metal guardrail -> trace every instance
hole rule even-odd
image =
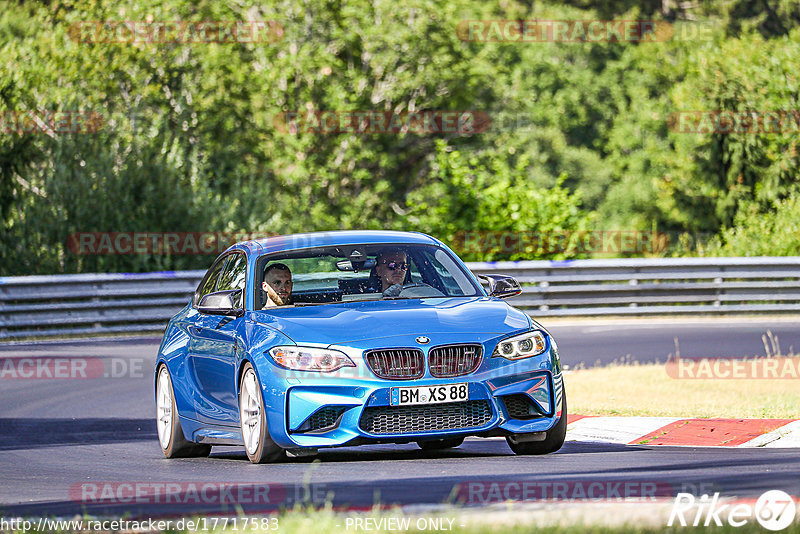
[[[78,334],[134,332],[149,331],[162,333],[168,320],[187,303],[205,271],[181,271],[132,274],[91,274],[69,275],[0,277],[0,340],[38,336],[61,336]]]
[[[782,313],[800,311],[800,257],[759,257],[755,258],[672,258],[593,260],[478,263],[469,264],[475,273],[491,272],[508,274],[517,278],[523,289],[523,294],[512,301],[515,306],[525,309],[533,316],[655,315],[660,314]]]
[[[757,258],[714,258],[634,259],[473,263],[467,265],[477,274],[502,273],[514,276],[523,287],[523,293],[510,302],[535,317],[676,314],[779,313],[800,311],[800,257],[761,257]],[[14,339],[35,336],[59,336],[79,334],[134,332],[162,332],[169,318],[186,304],[205,271],[183,271],[134,274],[100,274],[0,277],[0,339]]]

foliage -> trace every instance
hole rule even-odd
[[[534,259],[549,257],[561,260],[563,253],[553,254],[546,250],[542,251],[541,240],[535,237],[561,234],[565,232],[588,230],[590,218],[580,208],[580,198],[562,186],[565,176],[561,177],[553,188],[545,189],[528,187],[529,160],[525,157],[518,158],[515,167],[510,167],[505,153],[485,155],[482,161],[475,157],[469,159],[440,140],[437,144],[436,162],[432,170],[437,179],[409,194],[406,218],[412,228],[436,235],[452,245],[465,260]]]
[[[775,202],[775,211],[764,214],[754,203],[737,211],[734,226],[723,231],[708,246],[701,249],[705,255],[714,256],[800,256],[800,195],[794,195],[786,199]]]
[[[797,110],[800,39],[796,3],[778,0],[685,3],[577,0],[558,2],[442,0],[250,1],[222,3],[205,0],[146,0],[126,5],[88,0],[6,2],[0,12],[0,113],[48,110],[78,110],[100,114],[103,128],[92,134],[0,133],[0,274],[155,270],[205,267],[212,257],[184,255],[76,255],[66,247],[73,232],[288,232],[357,228],[418,229],[455,244],[464,232],[558,233],[586,228],[718,233],[768,214],[795,192],[798,173],[796,134],[686,134],[669,130],[669,114],[681,110]],[[609,20],[664,19],[675,25],[676,34],[667,42],[462,42],[456,27],[463,20]],[[201,21],[277,20],[285,31],[276,43],[173,43],[81,42],[75,23],[109,21]],[[492,118],[487,132],[369,133],[286,131],[280,120],[288,112],[403,112],[476,110]],[[462,251],[468,259],[562,258],[576,255],[527,250]]]
[[[800,51],[800,31],[795,30],[792,36],[765,41],[758,35],[722,41],[718,47],[689,55],[686,65],[686,79],[672,89],[672,98],[677,110],[695,110],[756,111],[763,117],[765,112],[788,111],[793,119],[785,122],[783,133],[752,133],[672,134],[677,158],[670,173],[661,183],[662,193],[672,199],[661,204],[680,225],[692,229],[715,231],[731,225],[740,208],[754,202],[761,211],[768,210],[773,203],[796,190],[800,160],[797,153],[798,133],[800,126],[797,122]]]

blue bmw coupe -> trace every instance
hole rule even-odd
[[[416,443],[424,450],[458,447],[467,436],[503,436],[516,454],[545,454],[559,450],[564,442],[567,422],[567,403],[556,342],[543,327],[503,300],[522,291],[514,278],[498,275],[476,277],[444,243],[425,234],[383,231],[345,231],[282,236],[239,243],[226,250],[205,274],[189,304],[169,321],[159,349],[154,382],[159,443],[166,457],[207,456],[213,445],[243,445],[252,463],[272,462],[289,455],[313,454],[320,448],[376,443]]]

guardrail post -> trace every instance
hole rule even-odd
[[[714,282],[717,286],[715,292],[716,299],[713,303],[713,306],[717,307],[721,307],[721,300],[720,296],[724,290],[722,288],[723,280],[722,276],[714,278]],[[724,266],[722,270],[724,271]]]
[[[540,305],[539,308],[540,311],[548,311],[550,307],[546,302],[548,297],[548,293],[546,291],[542,293],[542,297],[545,303]],[[538,283],[540,288],[548,288],[550,284],[547,280],[542,280]]]
[[[639,282],[638,278],[633,278],[628,281],[628,285],[631,286],[638,286]],[[638,303],[634,301],[633,301],[629,303],[629,308],[634,308],[638,307]],[[638,274],[639,270],[638,269],[634,271],[634,274]]]

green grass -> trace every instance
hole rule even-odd
[[[567,509],[542,511],[492,510],[455,510],[449,513],[403,515],[400,511],[378,511],[362,513],[336,513],[330,510],[295,510],[278,515],[278,529],[274,531],[284,534],[335,534],[377,532],[446,532],[456,534],[481,534],[560,533],[577,534],[586,532],[599,533],[638,533],[642,534],[659,533],[692,534],[765,532],[753,518],[741,527],[737,528],[726,525],[722,527],[679,527],[666,527],[669,505],[658,505],[665,514],[663,522],[650,516],[649,526],[640,526],[625,524],[614,518],[620,515],[613,505],[608,509],[595,508],[593,513],[585,515],[580,512],[582,504],[574,504]],[[372,530],[354,527],[356,519],[370,519],[376,521],[391,518],[408,520],[410,529],[399,529],[379,528]],[[447,519],[453,520],[452,530],[418,529],[415,523],[420,519],[432,519],[445,518],[444,525],[448,525]],[[796,522],[780,532],[787,534],[800,534],[800,523]],[[618,521],[622,524],[614,526],[607,525]],[[224,532],[233,533],[238,531],[229,529]]]
[[[699,379],[673,378],[668,372],[665,364],[650,364],[621,363],[598,368],[582,369],[567,373],[565,380],[570,413],[588,415],[658,416],[696,418],[785,418],[795,419],[800,417],[800,378],[766,379]],[[800,368],[800,357],[794,355],[795,368]]]

